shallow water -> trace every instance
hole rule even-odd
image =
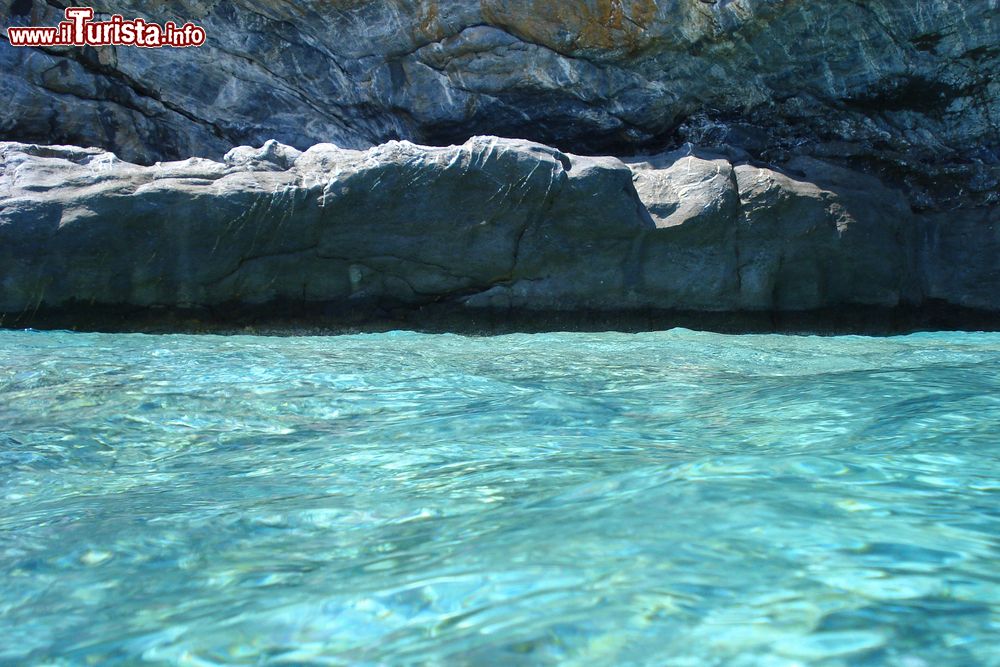
[[[1000,334],[921,334],[899,338],[731,336],[680,331],[642,334],[547,334],[481,338],[403,333],[316,338],[277,338],[0,332],[0,664],[326,665],[330,664],[565,665],[896,665],[903,667],[1000,664]]]

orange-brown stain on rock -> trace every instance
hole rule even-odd
[[[526,41],[538,44],[564,54],[582,50],[612,51],[634,55],[650,44],[651,37],[646,28],[656,23],[658,8],[656,0],[479,0],[483,22],[501,28]],[[411,15],[410,29],[415,38],[436,41],[448,37],[449,16],[443,16],[439,0],[326,0],[326,5],[342,10],[351,10],[369,4],[393,5],[402,16]]]
[[[436,0],[427,0],[419,4],[421,4],[417,29],[419,35],[436,41],[442,39],[447,36],[444,32],[439,22],[439,7]]]
[[[611,50],[632,53],[642,50],[650,41],[646,30],[656,17],[657,7],[655,0],[529,0],[525,2],[507,2],[503,0],[481,0],[481,10],[485,20],[529,41],[541,44],[561,52],[580,50]]]

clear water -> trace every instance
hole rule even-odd
[[[337,665],[342,664],[788,666],[795,665],[1000,666],[1000,334],[923,334],[897,338],[728,336],[680,331],[643,334],[547,334],[482,338],[404,333],[317,338],[112,335],[0,332],[0,664]]]

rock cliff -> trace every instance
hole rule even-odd
[[[936,302],[997,313],[1000,282],[1000,0],[222,0],[98,1],[95,9],[158,21],[194,21],[206,28],[209,40],[200,49],[18,48],[0,40],[0,139],[6,139],[0,185],[0,311],[12,316],[83,304],[215,308],[227,303],[323,303],[351,309],[448,303],[464,309],[777,312],[847,306],[918,307]],[[55,25],[67,3],[51,0],[0,1],[4,25]],[[525,140],[467,139],[486,134]]]
[[[275,140],[303,149],[322,141],[362,149],[396,138],[431,144],[461,143],[476,133],[525,138],[579,153],[627,155],[641,148],[659,150],[689,142],[702,146],[739,146],[767,163],[804,155],[839,161],[880,175],[913,191],[915,206],[944,209],[966,200],[997,202],[1000,129],[1000,0],[345,0],[170,0],[158,3],[97,0],[95,9],[156,20],[196,21],[209,32],[205,47],[182,49],[99,48],[27,49],[0,45],[0,139],[103,147],[137,163],[201,156],[217,159],[233,146]],[[66,3],[53,0],[7,0],[5,25],[55,25]]]
[[[445,304],[471,312],[692,310],[703,311],[792,311],[857,306],[918,306],[933,300],[981,310],[1000,310],[1000,220],[995,209],[962,220],[912,213],[903,195],[872,178],[811,158],[798,159],[780,171],[752,164],[741,155],[679,152],[629,159],[577,156],[531,142],[477,136],[459,147],[434,148],[396,141],[361,152],[323,143],[303,152],[276,142],[234,149],[220,162],[197,158],[145,167],[127,163],[102,150],[0,143],[0,311],[13,321],[57,309],[221,308],[233,305],[298,306],[361,313]]]

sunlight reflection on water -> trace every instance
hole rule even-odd
[[[0,332],[0,637],[0,664],[400,664],[899,665],[1000,665],[1000,334],[921,334],[898,338],[731,336],[677,330],[644,334],[538,334],[483,338],[405,333],[287,338]]]

